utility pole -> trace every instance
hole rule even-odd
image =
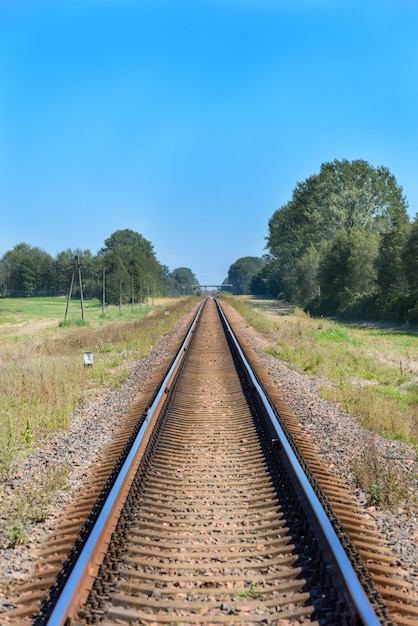
[[[134,278],[132,274],[131,279],[131,297],[132,309],[132,313],[134,310]]]
[[[80,290],[81,305],[82,319],[83,323],[85,320],[84,309],[83,290],[81,272],[81,266],[79,260],[78,254],[76,254],[74,258],[72,275],[71,279],[69,292],[67,300],[65,315],[64,319],[67,320],[69,310],[69,306],[72,294],[74,283],[76,267],[78,271],[78,275]]]
[[[106,272],[105,265],[103,265],[103,270],[102,289],[102,314],[104,317],[105,313],[105,276]]]
[[[78,255],[76,255],[77,263],[78,267],[78,271],[80,290],[81,310],[82,314],[82,318],[83,324],[85,320],[84,309],[83,288],[82,284],[81,271],[81,267],[79,261]]]
[[[119,297],[119,314],[122,315],[122,274],[120,274]]]
[[[69,309],[69,305],[71,298],[73,288],[75,272],[75,259],[74,261],[72,275],[71,279],[69,292],[68,294],[66,308],[65,315],[64,319],[67,320]]]

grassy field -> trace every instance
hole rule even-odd
[[[277,301],[241,298],[234,300],[234,305],[251,325],[268,338],[270,343],[267,352],[285,362],[293,369],[301,373],[317,377],[322,396],[326,399],[339,402],[347,412],[357,416],[363,426],[388,438],[401,440],[418,448],[418,334],[415,329],[391,328],[368,324],[345,324],[321,318],[316,320],[295,307],[286,306]]]
[[[121,316],[118,307],[107,307],[103,316],[101,304],[96,301],[85,301],[85,324],[81,319],[80,302],[71,301],[68,319],[64,322],[66,300],[58,298],[2,299],[0,306],[0,474],[7,474],[12,463],[28,453],[35,442],[57,429],[67,427],[73,410],[99,388],[118,388],[127,377],[126,364],[148,353],[155,341],[173,328],[176,321],[195,303],[191,300],[161,300],[148,307],[124,305]],[[84,368],[84,352],[93,352],[94,364],[93,368]],[[164,315],[164,308],[169,308],[170,315]]]
[[[53,322],[63,326],[67,303],[67,298],[53,297],[49,298],[0,298],[0,331],[25,324],[29,325],[36,321]],[[87,324],[101,320],[104,322],[120,318],[119,306],[106,306],[104,317],[101,303],[96,300],[84,300],[85,322]],[[153,303],[150,299],[149,306],[135,304],[133,311],[131,305],[123,304],[122,315],[124,319],[136,319],[139,315],[149,312],[150,308],[154,308],[177,301],[168,299],[156,299]],[[82,325],[81,305],[79,300],[71,300],[68,310],[68,324]]]
[[[164,333],[177,319],[179,315],[163,316],[163,307],[183,311],[189,300],[156,300],[151,307],[124,305],[121,316],[117,306],[107,307],[104,316],[99,301],[85,301],[85,325],[81,322],[80,301],[71,301],[68,320],[64,322],[66,298],[39,298],[11,299],[1,298],[0,306],[0,472],[7,468],[15,452],[28,446],[33,440],[59,427],[66,426],[70,413],[83,398],[89,386],[119,386],[126,375],[126,369],[120,367],[123,362],[145,355],[158,336]],[[252,326],[270,340],[268,351],[299,372],[318,377],[323,397],[341,403],[347,411],[356,415],[364,426],[389,438],[398,439],[418,447],[418,334],[415,329],[397,328],[363,324],[342,324],[329,320],[311,318],[298,309],[279,302],[235,297],[230,300]],[[82,367],[84,351],[94,352],[94,368],[86,370]],[[149,321],[149,312],[154,309],[161,312],[161,316]]]

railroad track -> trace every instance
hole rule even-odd
[[[408,597],[408,587],[389,550],[376,542],[373,528],[369,528],[343,487],[323,469],[319,458],[297,425],[297,421],[274,389],[263,389],[265,373],[247,370],[245,360],[257,361],[249,348],[240,346],[216,302],[210,298],[202,306],[164,380],[154,389],[154,384],[134,403],[130,418],[84,494],[62,522],[42,554],[37,577],[22,587],[15,609],[7,614],[8,620],[37,626],[65,624],[303,624],[417,624],[418,611]]]

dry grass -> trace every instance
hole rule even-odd
[[[418,397],[416,379],[418,372],[418,360],[414,361],[408,356],[414,349],[418,351],[418,336],[411,332],[408,343],[403,332],[403,354],[399,351],[399,331],[392,331],[393,343],[390,332],[386,329],[379,345],[376,329],[354,327],[329,320],[312,318],[296,308],[275,313],[271,306],[266,311],[257,302],[240,299],[231,299],[230,303],[243,315],[250,325],[263,334],[269,341],[268,353],[281,360],[300,373],[315,376],[324,398],[340,403],[348,413],[355,415],[365,427],[388,437],[401,440],[418,446]]]
[[[358,460],[353,465],[353,473],[358,486],[366,493],[369,505],[377,505],[391,508],[403,501],[404,506],[409,507],[413,510],[417,503],[416,484],[416,475],[412,462],[409,470],[405,469],[404,459],[387,454],[383,454],[377,445],[374,437],[371,433],[365,440],[364,445]]]
[[[189,299],[169,304],[170,315],[165,315],[163,307],[139,311],[125,317],[112,317],[108,314],[104,319],[98,315],[87,325],[82,326],[73,322],[65,326],[56,322],[46,324],[34,323],[32,333],[29,320],[15,324],[8,322],[7,326],[0,326],[0,337],[2,341],[0,349],[0,474],[7,474],[12,462],[26,454],[38,440],[57,429],[67,427],[73,410],[98,388],[117,388],[126,379],[128,363],[147,354],[157,340],[163,335],[170,332],[178,319],[195,304],[195,300]],[[86,350],[94,353],[94,367],[84,368],[83,354]]]
[[[30,484],[22,485],[18,492],[5,499],[1,498],[4,503],[7,499],[7,507],[4,512],[0,526],[0,546],[10,548],[20,544],[27,543],[31,525],[45,521],[48,514],[48,508],[56,490],[60,488],[65,488],[68,474],[68,468],[64,466],[49,469],[43,474],[41,483],[36,489]],[[0,497],[2,496],[0,489]]]

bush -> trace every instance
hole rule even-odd
[[[382,319],[382,310],[378,303],[376,294],[363,293],[365,294],[356,294],[343,312],[340,312],[341,317],[348,319],[357,319],[378,320]]]
[[[367,293],[354,295],[350,302],[345,306],[337,309],[334,302],[326,298],[320,297],[313,300],[305,307],[305,311],[309,311],[312,315],[317,316],[322,315],[328,317],[337,316],[341,319],[354,320],[365,320],[395,322],[401,324],[408,323],[414,325],[418,325],[418,302],[410,296],[403,295],[399,295],[389,299],[383,298],[381,294]]]
[[[385,303],[382,307],[384,314],[384,319],[390,321],[395,321],[399,323],[403,324],[408,321],[408,317],[410,309],[414,304],[414,300],[409,296],[401,295],[394,297]],[[417,320],[418,323],[418,317]]]
[[[408,310],[406,317],[406,321],[411,324],[414,325],[418,325],[418,302],[414,302],[416,303]]]

